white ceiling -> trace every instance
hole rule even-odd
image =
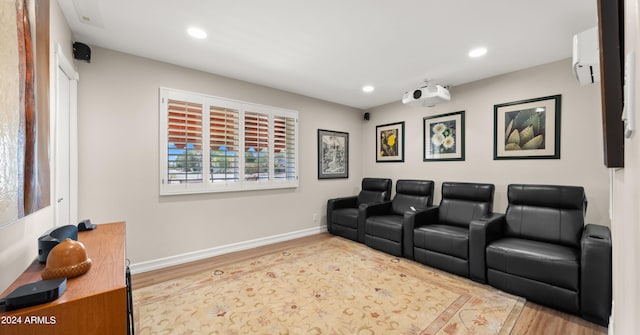
[[[404,92],[417,88],[427,79],[433,84],[454,86],[537,65],[571,57],[573,35],[597,24],[596,0],[315,0],[160,0],[58,0],[76,41],[230,77],[346,105],[364,109],[400,100]],[[186,30],[193,25],[209,33],[205,40],[196,40],[187,35]],[[467,56],[470,49],[485,46],[489,52],[481,58],[472,59]],[[375,85],[375,92],[363,93],[360,88],[366,84]]]

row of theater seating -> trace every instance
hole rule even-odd
[[[611,234],[606,226],[585,223],[587,204],[584,188],[576,186],[508,184],[508,205],[505,214],[493,213],[494,184],[443,182],[440,205],[433,206],[434,182],[429,180],[397,180],[395,196],[391,199],[392,180],[377,178],[363,178],[361,191],[357,196],[329,199],[327,205],[327,226],[330,233],[344,237],[396,256],[403,257],[493,286],[501,290],[521,296],[531,301],[581,316],[585,319],[606,326],[611,310]]]

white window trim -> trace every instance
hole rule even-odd
[[[246,102],[169,88],[161,87],[159,97],[160,132],[159,147],[159,164],[160,172],[159,177],[160,195],[171,195],[243,191],[290,188],[298,188],[299,172],[299,144],[298,115],[297,111]],[[175,99],[203,104],[203,140],[202,183],[193,183],[171,184],[167,183],[168,169],[168,115],[167,108],[169,99]],[[235,109],[239,111],[239,171],[238,181],[220,182],[210,182],[209,133],[208,121],[209,117],[209,106],[216,106]],[[269,116],[269,180],[244,181],[245,170],[244,145],[244,111],[261,113]],[[275,157],[274,148],[274,116],[286,117],[295,119],[295,141],[294,146],[295,178],[288,180],[275,180],[274,161]]]

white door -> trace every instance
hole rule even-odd
[[[55,226],[59,226],[71,224],[77,224],[77,152],[76,119],[77,81],[78,76],[58,46],[56,58],[57,67],[56,76],[56,101],[55,124],[55,148],[54,157],[55,165],[54,198]]]

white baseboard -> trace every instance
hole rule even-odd
[[[327,232],[327,226],[322,226],[268,237],[240,242],[222,246],[182,254],[133,264],[130,265],[131,274],[136,274],[160,269],[200,260],[233,252],[245,250],[276,243],[303,237]]]

